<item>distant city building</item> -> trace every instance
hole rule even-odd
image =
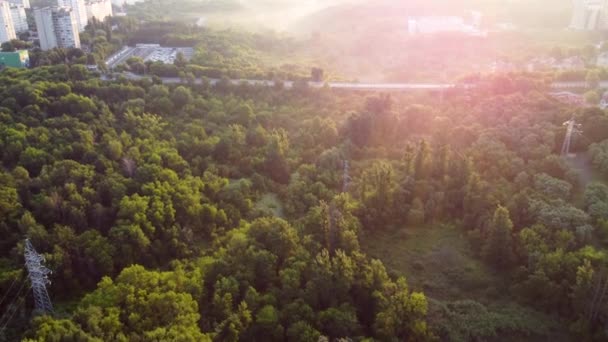
[[[31,8],[29,0],[8,0],[9,3],[17,5],[21,5],[25,8],[27,9]]]
[[[495,61],[490,64],[490,72],[495,73],[502,73],[516,71],[518,67],[514,64],[510,62],[499,60]]]
[[[599,54],[596,61],[596,65],[602,67],[608,67],[608,52],[604,52]]]
[[[11,4],[10,6],[11,14],[13,22],[15,32],[18,33],[25,32],[29,30],[25,9],[24,5]]]
[[[57,0],[57,6],[62,7],[71,7],[76,20],[78,28],[78,32],[82,32],[85,28],[88,23],[88,20],[86,8],[84,0]]]
[[[29,54],[27,50],[21,50],[13,52],[0,52],[0,69],[6,67],[23,68],[29,66]]]
[[[111,0],[94,0],[86,2],[85,7],[86,7],[87,19],[90,20],[93,18],[95,18],[100,21],[103,21],[106,17],[110,17],[113,15],[112,10],[112,4]]]
[[[66,7],[46,7],[39,9],[35,9],[34,14],[40,45],[42,50],[47,50],[58,47],[63,48],[80,48],[80,43],[78,25],[72,8]]]
[[[608,0],[573,0],[573,11],[570,26],[571,29],[580,30],[604,30],[608,29]]]
[[[467,21],[464,17],[456,16],[433,16],[411,17],[408,18],[408,31],[410,35],[425,34],[431,34],[449,32],[457,32],[469,35],[481,36],[485,36],[485,33],[481,31],[482,14],[479,12],[471,12]]]
[[[600,105],[599,105],[602,110],[604,110],[608,108],[608,91],[607,91],[605,92],[604,92],[600,101]]]
[[[562,91],[560,92],[556,92],[550,93],[551,96],[557,100],[561,102],[576,106],[584,106],[585,104],[585,100],[583,96],[583,95],[578,94],[566,91]]]
[[[124,6],[125,5],[132,5],[138,2],[142,2],[145,0],[111,0],[111,1],[115,6],[120,7]]]
[[[8,2],[4,1],[0,1],[0,43],[6,42],[16,38],[16,34],[12,18],[10,6]]]
[[[538,57],[531,60],[527,63],[526,67],[527,71],[532,72],[538,71],[557,70],[580,70],[585,69],[586,66],[584,60],[578,56],[574,56],[561,59],[557,59],[553,57]]]
[[[561,70],[580,70],[585,69],[586,66],[584,60],[579,56],[572,56],[574,57],[565,58],[563,59],[555,65],[555,68]]]

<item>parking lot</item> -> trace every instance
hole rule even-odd
[[[132,57],[139,57],[144,61],[161,62],[167,64],[172,64],[176,58],[177,54],[181,51],[186,60],[190,60],[194,54],[194,49],[191,47],[163,47],[157,44],[138,44],[134,47],[125,47],[115,54],[110,57],[106,60],[106,65],[111,69],[125,62]]]

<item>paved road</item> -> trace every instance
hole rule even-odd
[[[336,82],[309,82],[309,87],[320,88],[326,86],[333,89],[356,90],[398,91],[421,90],[438,90],[454,88],[457,84],[443,83],[358,83]],[[555,82],[551,84],[551,88],[564,90],[569,89],[582,89],[586,88],[586,82]],[[239,79],[228,81],[234,85],[243,84],[273,86],[275,85],[275,81]],[[148,77],[127,72],[120,74],[128,79],[137,80]],[[177,77],[162,77],[161,80],[165,83],[181,83],[184,81]],[[284,88],[291,88],[295,85],[293,81],[283,81]],[[216,79],[210,79],[208,81],[212,86],[218,83],[222,80]],[[608,81],[603,81],[599,84],[601,88],[608,88]],[[195,83],[199,84],[202,83],[201,79],[196,78]],[[460,87],[472,87],[469,85],[460,85]],[[102,75],[103,80],[108,78]]]
[[[326,82],[309,82],[309,87],[320,88],[326,86],[333,89],[360,90],[412,90],[419,89],[438,90],[452,88],[456,86],[453,84],[412,83],[356,83],[334,82],[324,83]],[[228,81],[234,85],[244,84],[253,85],[275,86],[275,81],[261,80],[238,79]],[[162,83],[183,83],[183,80],[177,77],[161,77]],[[125,72],[120,75],[132,80],[139,80],[147,77],[145,76]],[[284,81],[282,85],[286,88],[292,88],[295,82],[291,81]],[[211,85],[215,85],[222,80],[217,79],[207,79]],[[194,83],[201,84],[202,80],[197,78]],[[102,76],[102,79],[109,79],[106,77]]]
[[[580,81],[576,82],[555,82],[551,85],[553,88],[560,89],[576,88],[580,89],[587,88],[586,83],[587,82]],[[600,88],[608,88],[608,81],[601,81],[599,85]]]

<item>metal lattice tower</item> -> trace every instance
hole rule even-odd
[[[24,254],[26,267],[27,267],[32,289],[34,296],[36,310],[42,313],[50,313],[53,311],[53,307],[50,298],[46,289],[46,285],[50,284],[50,281],[47,275],[52,272],[42,264],[45,260],[43,256],[37,253],[30,241],[26,238],[25,243]]]
[[[343,182],[343,187],[342,192],[347,192],[350,181],[349,170],[349,163],[346,159],[344,162]]]
[[[574,134],[580,134],[583,132],[579,129],[581,125],[576,123],[574,119],[572,119],[563,123],[564,126],[567,126],[567,129],[565,138],[562,146],[561,155],[564,156],[568,156],[570,152],[570,150],[572,139]]]

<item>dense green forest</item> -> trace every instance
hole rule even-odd
[[[197,47],[197,57],[192,63],[207,69],[205,74],[240,75],[249,78],[295,78],[308,76],[311,67],[322,67],[330,78],[384,82],[429,81],[445,82],[470,74],[473,70],[486,74],[492,71],[492,63],[499,62],[511,63],[520,70],[524,70],[531,59],[548,56],[556,48],[563,50],[563,56],[582,56],[590,67],[595,66],[596,56],[588,57],[581,50],[607,38],[605,33],[578,32],[564,29],[569,25],[571,10],[570,1],[557,2],[546,0],[511,1],[495,0],[415,0],[337,1],[253,0],[237,2],[230,0],[193,1],[189,0],[140,2],[128,7],[129,15],[152,23],[165,22],[180,22],[179,28],[145,36],[156,42],[187,43]],[[449,33],[432,36],[409,36],[407,18],[411,16],[442,15],[461,16],[467,19],[471,10],[480,11],[483,15],[481,25],[482,31],[488,31],[487,38],[455,33]],[[317,11],[306,11],[306,5],[313,3],[319,5]],[[303,12],[298,15],[286,9],[302,7]],[[234,27],[246,28],[247,34],[243,34]],[[504,25],[516,27],[516,30],[502,29]],[[203,23],[201,27],[195,25],[200,19]],[[286,38],[284,31],[292,37]]]
[[[366,94],[307,88],[303,83],[292,89],[228,85],[163,85],[150,80],[104,82],[89,75],[82,65],[59,65],[26,70],[7,69],[0,74],[0,236],[0,292],[10,299],[0,304],[3,313],[19,293],[10,284],[26,282],[22,256],[24,239],[28,237],[53,272],[49,289],[56,313],[30,319],[33,303],[29,293],[0,339],[36,341],[331,341],[341,339],[391,341],[470,340],[606,339],[607,303],[608,188],[603,181],[608,175],[608,115],[597,109],[576,110],[575,117],[586,133],[575,141],[575,151],[590,158],[596,176],[586,179],[569,160],[558,156],[564,134],[562,123],[572,117],[572,110],[544,95],[543,85],[525,76],[512,75],[486,79],[476,88],[424,94]],[[462,249],[473,258],[466,270],[497,280],[482,292],[441,293],[430,279],[420,285],[416,276],[433,266],[397,255],[381,260],[367,256],[390,246],[369,245],[387,234],[396,234],[404,243],[438,227],[462,239]],[[480,281],[457,273],[449,286],[467,290]],[[407,263],[408,273],[384,264]]]
[[[91,20],[84,31],[80,35],[81,43],[89,47],[89,53],[84,53],[82,49],[68,48],[57,48],[42,52],[39,48],[30,49],[30,63],[32,67],[65,64],[97,65],[100,72],[109,72],[106,60],[126,45],[133,46],[137,44],[159,44],[170,47],[194,47],[194,54],[191,60],[186,60],[182,55],[172,64],[146,61],[138,57],[131,57],[123,64],[115,67],[113,71],[120,72],[125,71],[162,77],[202,77],[213,78],[301,80],[310,78],[312,68],[327,65],[314,58],[297,56],[310,43],[274,32],[258,33],[229,28],[217,29],[203,28],[178,22],[168,22],[162,21],[140,22],[131,16],[108,18],[104,21]],[[1,45],[5,51],[11,51],[17,48],[26,48],[29,44],[18,39]]]

